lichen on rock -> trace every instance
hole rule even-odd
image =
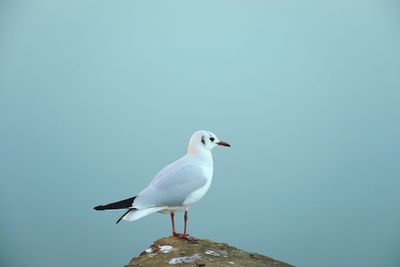
[[[187,240],[175,237],[167,237],[156,241],[148,248],[141,253],[138,257],[134,257],[125,267],[168,266],[182,266],[211,267],[234,266],[275,267],[288,267],[293,266],[259,254],[246,252],[224,243],[218,243],[208,240],[195,239]]]

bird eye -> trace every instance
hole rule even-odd
[[[208,139],[212,142],[216,139],[212,137],[211,137]]]

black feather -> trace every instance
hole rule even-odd
[[[105,210],[118,209],[131,208],[136,196],[127,199],[112,203],[105,205],[100,205],[93,208],[96,210]]]

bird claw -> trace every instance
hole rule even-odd
[[[185,234],[173,232],[175,233],[171,234],[175,237],[183,239],[189,241],[194,241],[195,239],[194,237],[190,236],[188,235],[190,234]]]
[[[171,234],[175,237],[177,237],[181,238],[186,239],[188,235],[186,234],[179,233],[173,232],[173,234]]]

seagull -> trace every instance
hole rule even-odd
[[[103,210],[126,209],[126,212],[116,221],[117,225],[121,220],[134,221],[143,217],[157,212],[166,214],[170,214],[172,226],[172,235],[184,239],[188,239],[187,231],[188,209],[205,195],[211,185],[213,174],[213,158],[211,152],[215,147],[220,146],[230,147],[229,143],[219,140],[215,134],[209,131],[203,130],[199,130],[192,135],[189,142],[187,152],[183,157],[165,167],[156,175],[148,186],[136,196],[126,199],[108,204],[94,207],[95,210]],[[184,234],[175,232],[175,224],[174,220],[175,212],[184,211]]]

